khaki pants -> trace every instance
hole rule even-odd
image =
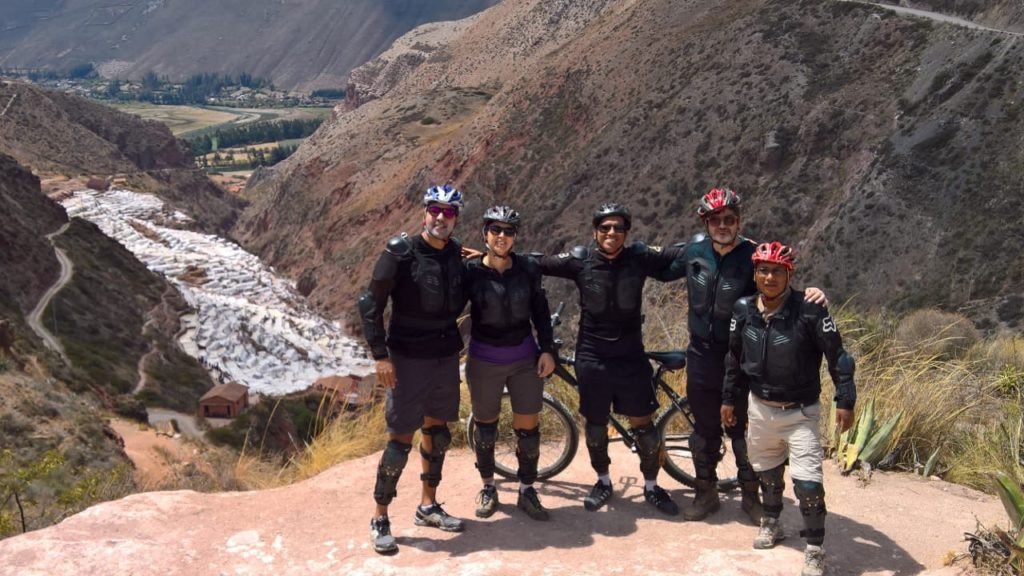
[[[758,472],[767,471],[782,465],[789,458],[791,475],[794,480],[801,480],[821,483],[823,479],[822,465],[823,455],[819,431],[820,403],[798,408],[782,408],[769,405],[755,395],[750,394],[748,416],[747,440],[749,457],[753,469]]]

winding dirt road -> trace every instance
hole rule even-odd
[[[26,319],[30,327],[44,342],[49,348],[57,352],[66,364],[70,364],[63,348],[58,339],[46,329],[42,322],[42,315],[55,295],[70,281],[74,273],[73,264],[65,252],[54,244],[54,238],[64,233],[70,225],[70,220],[56,231],[46,235],[47,240],[52,244],[61,267],[59,278],[43,295],[37,305]]]
[[[895,12],[902,15],[913,16],[972,29],[994,32],[1019,37],[1024,36],[1024,33],[1016,32],[984,26],[971,21],[957,17],[929,11],[887,4],[882,4],[865,0],[838,0],[842,2],[851,2],[861,4],[874,6]]]

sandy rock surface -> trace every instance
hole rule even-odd
[[[742,522],[737,494],[726,497],[721,511],[704,524],[663,517],[643,501],[636,458],[614,445],[612,472],[617,494],[607,509],[594,513],[585,511],[580,502],[593,480],[585,453],[579,454],[570,469],[540,489],[542,500],[553,512],[549,523],[534,522],[515,508],[515,483],[499,485],[501,507],[493,518],[481,521],[472,516],[478,483],[470,452],[451,452],[439,495],[449,512],[467,519],[468,529],[460,535],[414,526],[411,515],[419,493],[413,462],[407,467],[391,510],[392,527],[401,548],[396,556],[380,557],[368,546],[368,528],[377,455],[343,463],[308,481],[279,489],[244,493],[201,494],[190,492],[145,493],[93,507],[51,528],[0,541],[0,575],[39,576],[94,574],[112,575],[343,574],[413,574],[424,576],[534,573],[575,574],[790,575],[801,571],[803,542],[797,535],[801,520],[789,485],[783,517],[789,537],[773,551],[756,551],[750,548],[756,529]],[[938,481],[901,474],[876,473],[869,483],[841,475],[827,464],[825,485],[829,510],[826,545],[830,575],[959,574],[959,570],[941,567],[948,554],[963,551],[962,533],[976,528],[976,521],[1005,524],[1004,513],[998,499]],[[681,505],[692,497],[692,491],[663,475],[662,483]]]

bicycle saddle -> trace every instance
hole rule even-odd
[[[684,368],[686,364],[686,356],[685,351],[675,350],[676,351],[656,352],[646,352],[647,357],[663,365],[666,370],[676,370]]]

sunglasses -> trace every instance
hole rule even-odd
[[[617,233],[624,233],[628,231],[628,227],[624,225],[620,224],[602,224],[596,227],[598,231],[604,234],[608,234],[613,231]]]
[[[707,218],[707,223],[713,227],[717,227],[723,225],[727,227],[734,226],[738,221],[737,217],[730,215],[725,216],[714,216]]]
[[[507,227],[491,224],[484,229],[489,233],[495,236],[503,236],[513,238],[517,235],[517,230],[513,227]]]
[[[784,267],[780,266],[759,266],[754,270],[757,274],[764,277],[773,276],[780,276],[784,274],[788,274],[788,269]]]
[[[458,208],[447,206],[443,207],[438,205],[427,206],[426,210],[431,216],[436,217],[439,215],[443,214],[446,219],[452,219],[458,216],[459,212]]]

